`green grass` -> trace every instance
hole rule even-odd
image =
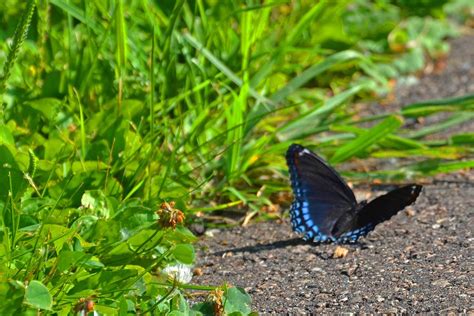
[[[446,19],[447,12],[459,19],[467,3],[460,0],[427,5],[382,1],[283,1],[253,2],[220,1],[211,5],[209,1],[73,1],[57,0],[24,2],[8,0],[0,4],[0,62],[3,66],[0,81],[0,210],[0,297],[9,297],[0,308],[0,314],[24,313],[67,314],[94,301],[96,311],[106,314],[146,313],[209,314],[221,307],[226,313],[250,314],[250,297],[240,289],[223,284],[200,286],[174,280],[163,272],[179,265],[184,272],[195,262],[194,236],[185,226],[199,216],[215,218],[214,211],[229,209],[244,221],[256,214],[265,219],[273,216],[261,210],[276,203],[274,195],[289,190],[283,152],[293,141],[307,145],[336,164],[356,158],[403,158],[390,170],[351,171],[345,174],[354,181],[382,180],[400,182],[473,167],[473,133],[463,133],[433,140],[426,137],[473,118],[474,95],[407,105],[394,114],[360,117],[354,104],[389,93],[389,81],[421,70],[428,60],[447,54],[446,38],[456,35],[456,27]],[[403,127],[407,120],[446,113],[441,122],[413,131]],[[187,297],[194,291],[209,293],[204,302],[190,306]],[[177,204],[157,213],[163,201]],[[180,211],[184,212],[187,221],[182,225]]]

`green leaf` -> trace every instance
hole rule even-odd
[[[109,208],[105,194],[100,190],[91,190],[84,193],[81,198],[81,205],[86,209],[90,209],[96,216],[100,217],[109,218],[111,214],[111,210]]]
[[[129,205],[131,206],[126,205],[122,205],[121,207],[113,217],[113,220],[119,223],[121,228],[125,228],[131,230],[135,229],[141,226],[152,223],[152,222],[156,221],[156,216],[154,212],[150,212],[150,209],[141,206]]]
[[[0,315],[21,315],[22,303],[24,299],[25,289],[24,285],[21,281],[13,280],[5,282],[3,278],[0,282],[0,298],[1,302],[0,307]],[[0,268],[4,268],[2,265]],[[2,270],[6,272],[6,269]]]
[[[200,313],[196,313],[194,310],[190,309],[189,305],[185,297],[182,293],[178,293],[173,299],[171,303],[172,309],[173,309],[169,315],[174,315],[179,316],[184,315],[182,316],[193,315],[201,315]]]
[[[87,260],[92,256],[83,252],[77,251],[64,250],[59,253],[58,258],[58,262],[57,267],[58,271],[63,272],[65,272],[74,266],[77,266],[78,264]]]
[[[114,307],[112,307],[109,305],[96,304],[94,307],[94,311],[97,312],[95,315],[117,315],[118,310]],[[88,315],[93,315],[93,313],[89,313]]]
[[[65,227],[65,226],[53,224],[45,224],[42,231],[43,238],[47,239],[48,241],[53,243],[57,252],[58,252],[62,249],[64,244],[70,240],[75,231],[74,229]]]
[[[399,128],[403,124],[403,120],[397,116],[390,116],[383,121],[377,125],[369,129],[360,135],[355,139],[346,144],[338,149],[331,158],[330,161],[332,163],[339,163],[344,161],[363,151],[372,145],[376,143],[390,134]]]
[[[76,173],[85,172],[91,173],[92,172],[100,170],[104,170],[108,168],[109,166],[105,163],[101,161],[82,161],[84,162],[78,161],[76,161],[72,163],[72,171]]]
[[[138,257],[135,251],[143,248],[146,244],[150,245],[157,244],[163,237],[163,231],[156,232],[156,230],[148,229],[141,229],[136,234],[131,236],[126,242],[119,242],[116,238],[117,232],[113,232],[111,236],[107,235],[107,232],[104,232],[104,237],[109,238],[112,240],[116,241],[112,249],[101,254],[100,261],[106,265],[111,266],[127,264],[132,264],[140,265],[144,267],[152,261],[151,257],[147,259]],[[132,233],[124,229],[123,233],[127,234]],[[106,229],[107,225],[106,222],[103,228]]]
[[[200,302],[202,303],[198,303],[192,306],[191,310],[197,314],[200,315],[208,316],[212,316],[215,315],[214,308],[214,304],[210,302]]]
[[[224,309],[226,314],[236,313],[240,313],[247,316],[251,311],[251,300],[250,296],[246,293],[244,289],[235,287],[230,287],[225,292],[225,299],[226,297]]]
[[[34,280],[31,281],[26,289],[25,298],[25,303],[39,309],[47,310],[51,310],[53,301],[52,302],[52,297],[49,292],[48,288],[39,281]]]
[[[0,186],[0,201],[5,201],[8,196],[12,194],[14,198],[20,197],[26,188],[27,183],[24,177],[23,171],[20,169],[19,152],[12,146],[4,144],[0,144],[0,178],[2,182]]]
[[[189,315],[189,312],[187,312],[187,313],[175,310],[167,314],[169,316],[185,316]]]
[[[127,300],[123,295],[120,299],[119,304],[119,308],[118,315],[121,316],[127,316],[128,312],[135,312],[134,308],[130,308],[130,305],[134,306],[133,305],[128,303],[131,301]]]
[[[88,274],[84,273],[84,278],[80,279],[76,279],[73,287],[68,294],[88,293],[89,291],[93,291],[99,288],[105,292],[108,291],[116,291],[123,290],[123,288],[130,285],[131,281],[135,280],[140,271],[134,268],[127,269],[122,267],[121,269],[109,270],[102,270],[101,272],[93,274]]]
[[[167,237],[168,241],[178,243],[192,243],[197,241],[197,239],[189,229],[183,226],[177,226],[176,229],[167,233]]]
[[[12,134],[10,130],[6,125],[2,124],[0,124],[0,145],[3,144],[7,144],[13,146],[14,144],[14,139]]]
[[[26,105],[37,111],[43,115],[45,119],[49,121],[54,122],[55,117],[58,113],[59,109],[62,105],[62,101],[58,99],[52,98],[43,98],[39,99],[33,100],[27,102]]]
[[[173,252],[172,252],[175,258],[179,261],[185,264],[191,264],[193,263],[195,258],[195,254],[193,246],[189,244],[177,244],[174,248]]]

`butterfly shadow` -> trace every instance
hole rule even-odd
[[[265,244],[260,244],[249,246],[235,248],[231,248],[224,250],[218,251],[211,254],[213,255],[220,256],[230,252],[233,253],[241,253],[245,252],[254,253],[276,249],[283,248],[300,245],[309,244],[299,237],[298,236],[297,238],[293,238],[286,240],[280,240],[272,242]]]
[[[266,251],[283,248],[291,247],[300,245],[304,245],[314,247],[316,249],[320,246],[334,246],[332,247],[343,246],[353,248],[357,248],[364,249],[368,248],[367,243],[358,241],[358,242],[347,244],[339,244],[335,243],[331,244],[321,244],[311,243],[302,239],[301,237],[298,237],[285,240],[280,240],[264,244],[259,244],[250,246],[231,248],[219,251],[214,252],[210,255],[221,256],[227,253],[242,253],[246,252],[251,253],[257,253],[262,251]],[[315,254],[319,255],[323,258],[327,260],[326,255],[323,255],[324,251],[322,253],[320,248]]]
[[[311,252],[313,253],[322,259],[327,259],[331,257],[329,253],[332,253],[332,251],[328,252],[318,247],[321,246],[330,246],[334,247],[341,246],[353,248],[366,249],[370,247],[364,242],[359,241],[354,243],[348,244],[339,244],[335,243],[331,244],[321,244],[311,243],[302,239],[301,237],[297,237],[285,240],[280,240],[264,244],[260,244],[242,247],[233,248],[229,248],[224,250],[217,251],[210,254],[216,256],[222,256],[228,253],[232,253],[234,254],[247,252],[250,253],[258,253],[263,251],[267,251],[301,245],[311,246],[311,248],[315,248]]]

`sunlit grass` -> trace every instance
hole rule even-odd
[[[0,85],[2,105],[0,131],[0,197],[1,220],[0,277],[6,283],[0,287],[1,295],[10,297],[0,312],[9,313],[38,309],[66,314],[92,300],[96,310],[103,313],[164,313],[175,310],[187,315],[191,312],[184,293],[190,290],[215,290],[207,303],[194,306],[200,312],[228,299],[227,312],[250,313],[248,296],[237,289],[224,286],[201,287],[172,281],[162,273],[165,266],[194,263],[193,235],[183,225],[181,211],[189,223],[195,216],[217,219],[215,212],[229,209],[240,217],[231,223],[247,222],[256,215],[272,217],[263,210],[281,202],[274,197],[288,188],[284,154],[289,144],[301,141],[336,165],[353,159],[401,159],[389,169],[345,172],[351,180],[400,182],[473,167],[472,153],[473,133],[455,134],[435,140],[426,137],[473,119],[474,96],[410,104],[393,113],[360,117],[353,104],[382,96],[390,90],[389,80],[423,69],[427,55],[434,59],[447,53],[445,38],[455,35],[455,27],[446,20],[429,17],[443,15],[442,7],[400,7],[364,1],[308,1],[251,3],[226,0],[213,5],[205,1],[134,2],[72,1],[58,0],[18,3],[9,0],[0,5],[5,32],[0,35],[3,69]],[[412,131],[403,126],[408,119],[428,117],[445,113],[441,121]],[[163,222],[165,212],[169,222]]]

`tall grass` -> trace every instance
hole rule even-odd
[[[420,11],[379,1],[294,1],[238,2],[227,0],[212,4],[203,0],[187,1],[40,1],[34,11],[35,0],[23,4],[25,11],[16,10],[12,0],[0,4],[3,25],[18,21],[11,47],[6,38],[11,34],[1,33],[0,45],[6,53],[0,57],[4,65],[0,88],[4,102],[0,130],[0,179],[7,184],[0,187],[2,278],[11,282],[0,291],[12,298],[2,311],[24,311],[29,308],[66,313],[90,300],[97,302],[96,309],[104,313],[190,311],[181,292],[174,291],[203,288],[169,280],[161,274],[165,267],[181,263],[190,264],[194,261],[193,235],[180,225],[182,209],[189,220],[192,214],[202,216],[227,207],[247,218],[274,204],[273,194],[289,189],[283,155],[290,142],[301,142],[312,147],[335,164],[351,159],[400,157],[409,159],[391,170],[347,173],[353,180],[364,181],[376,178],[386,181],[399,181],[472,167],[472,133],[462,133],[433,141],[425,138],[472,118],[474,96],[412,104],[387,115],[360,117],[353,104],[387,92],[389,80],[421,69],[428,53],[433,58],[446,53],[445,38],[455,34],[453,26],[443,19],[413,17]],[[406,120],[442,113],[454,112],[437,124],[414,131],[403,128]],[[247,295],[223,285],[224,296],[235,298],[234,311],[249,313]],[[430,40],[417,36],[422,30]],[[369,25],[360,22],[366,19],[375,22]]]

